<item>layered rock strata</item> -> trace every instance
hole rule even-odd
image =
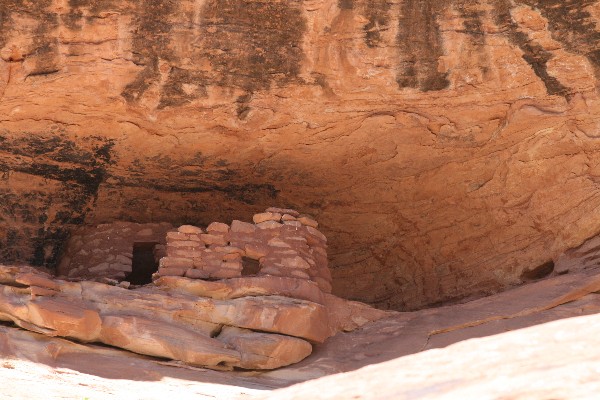
[[[509,398],[514,399],[595,399],[599,390],[598,367],[600,348],[591,344],[600,337],[600,270],[589,268],[583,271],[560,275],[469,303],[402,313],[388,312],[389,317],[362,327],[352,332],[338,335],[315,347],[313,354],[297,364],[271,371],[211,371],[141,356],[109,347],[74,342],[0,325],[0,377],[3,381],[3,394],[17,398],[42,398],[51,392],[54,397],[75,398],[122,399],[134,393],[143,393],[143,398],[160,400],[170,396],[245,400],[254,399],[358,398],[431,399]],[[174,277],[164,277],[197,285],[203,281]]]
[[[599,165],[600,99],[598,95],[600,56],[600,3],[596,0],[450,0],[334,0],[286,1],[240,0],[123,0],[117,1],[13,0],[0,2],[0,260],[56,266],[70,230],[82,224],[95,225],[119,220],[204,226],[211,221],[246,220],[272,203],[303,210],[319,219],[319,228],[328,238],[334,294],[389,308],[404,309],[496,291],[523,282],[523,272],[537,269],[600,231]]]
[[[222,369],[240,368],[251,369],[270,369],[298,362],[310,354],[312,350],[311,343],[321,342],[341,330],[352,330],[370,319],[380,318],[386,314],[365,307],[363,316],[351,303],[344,307],[353,314],[339,317],[344,305],[326,297],[315,285],[312,294],[321,292],[321,296],[305,300],[278,295],[294,295],[279,278],[262,277],[262,295],[255,290],[238,288],[238,296],[214,296],[222,299],[211,299],[211,292],[206,290],[199,296],[197,291],[187,290],[185,284],[163,281],[158,288],[152,285],[132,290],[91,281],[69,282],[55,279],[37,270],[27,267],[0,267],[0,320],[11,321],[21,328],[51,336],[60,336],[85,342],[99,342],[143,354],[183,361],[187,364]],[[179,277],[193,287],[195,281]]]
[[[576,248],[570,249],[558,257],[557,258],[554,263],[554,270],[556,274],[563,274],[576,272],[592,268],[600,267],[600,236],[595,236],[590,238]]]

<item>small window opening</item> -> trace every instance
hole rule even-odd
[[[241,275],[244,276],[248,276],[257,275],[260,269],[260,266],[259,261],[248,257],[242,257],[242,270]]]
[[[124,279],[135,285],[144,285],[152,282],[152,274],[158,271],[158,261],[155,256],[155,247],[159,244],[155,242],[151,242],[147,243],[133,243],[132,272]]]

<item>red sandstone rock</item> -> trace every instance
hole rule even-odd
[[[17,283],[28,286],[37,286],[53,290],[59,290],[59,286],[50,276],[46,276],[41,273],[24,273],[16,275],[14,282]]]
[[[200,228],[195,226],[187,225],[183,225],[178,228],[178,232],[186,234],[202,234],[203,232],[204,231]]]
[[[318,226],[318,222],[313,219],[309,217],[305,216],[299,216],[301,217],[297,218],[297,221],[306,226],[309,226],[313,228],[317,228]]]
[[[253,222],[258,225],[259,224],[263,222],[269,221],[273,221],[278,222],[281,220],[283,214],[271,212],[264,212],[266,213],[255,214],[253,217]]]
[[[248,296],[254,296],[277,295],[306,300],[324,305],[323,295],[315,283],[310,281],[284,277],[262,276],[256,277],[246,277],[217,281],[191,280],[173,277],[162,277],[154,281],[157,286],[165,290],[186,293],[204,297],[208,297],[216,299],[230,299]]]
[[[234,220],[231,225],[231,232],[248,233],[253,233],[255,232],[257,228],[252,224],[236,220]]]
[[[523,282],[522,273],[535,270],[600,232],[600,199],[597,194],[598,112],[598,7],[593,1],[408,1],[236,2],[38,1],[5,1],[0,34],[1,153],[3,177],[0,237],[3,241],[0,260],[27,261],[50,265],[56,261],[65,238],[80,221],[93,225],[124,219],[135,221],[201,221],[245,219],[274,202],[315,214],[330,240],[336,294],[386,307],[407,309],[473,294],[495,291]]]
[[[568,250],[557,258],[554,264],[554,271],[559,274],[578,271],[590,268],[598,267],[600,264],[600,236],[594,236],[576,248]]]
[[[209,366],[216,366],[220,364],[224,366],[240,365],[242,355],[237,351],[228,348],[219,340],[198,334],[192,330],[166,324],[162,324],[160,328],[155,321],[135,316],[116,316],[110,315],[102,318],[102,329],[98,338],[104,343],[132,351],[138,353],[179,360],[192,365]]]
[[[158,270],[158,275],[161,276],[183,276],[191,265],[188,267],[183,267],[185,266],[177,267],[160,267]]]
[[[211,278],[217,279],[221,279],[236,278],[240,276],[240,272],[241,268],[228,268],[227,267],[223,265],[227,263],[223,263],[220,267],[214,270],[210,275]]]
[[[207,228],[207,232],[211,233],[214,232],[222,233],[226,233],[229,231],[229,227],[227,224],[216,222],[212,222]]]
[[[161,267],[170,268],[189,268],[193,266],[193,261],[187,258],[181,257],[175,258],[177,257],[165,257],[160,260],[160,265]]]
[[[266,211],[266,212],[283,214],[287,214],[293,217],[297,217],[300,215],[298,211],[291,209],[286,209],[274,207],[269,207]]]
[[[296,257],[290,258],[282,258],[281,260],[281,264],[287,268],[296,269],[296,268],[306,270],[310,269],[310,264],[302,258],[297,256]]]
[[[271,220],[267,220],[267,221],[259,223],[256,224],[257,227],[261,229],[276,229],[281,227],[282,225],[281,223]]]
[[[583,271],[549,278],[473,302],[404,313],[365,309],[388,316],[352,332],[339,334],[315,348],[314,353],[299,363],[267,372],[209,371],[148,358],[110,348],[72,342],[0,325],[0,378],[3,382],[3,392],[15,398],[42,398],[51,391],[53,397],[84,398],[94,393],[94,398],[111,399],[129,397],[133,390],[150,399],[162,399],[166,396],[235,399],[319,399],[358,398],[429,399],[512,398],[543,399],[595,399],[600,388],[597,371],[600,352],[593,344],[600,331],[600,302],[598,269],[589,268]],[[218,336],[218,325],[201,329],[230,342],[224,356],[231,358],[235,351],[254,363],[272,362],[265,354],[274,352],[284,359],[290,355],[301,357],[302,352],[289,351],[307,346],[293,341],[282,343],[261,333],[224,327]],[[19,268],[0,268],[0,282],[14,282]],[[141,331],[124,319],[125,329],[139,334],[150,328],[149,321],[141,321]],[[190,345],[189,357],[193,356],[193,348],[216,344],[205,337]],[[151,331],[144,340],[158,348],[162,346]],[[334,305],[330,310],[337,315],[347,315]],[[257,347],[245,347],[252,343],[260,343]],[[365,306],[353,302],[359,309]],[[119,329],[115,323],[110,329]]]
[[[179,360],[189,364],[223,368],[276,368],[303,360],[311,351],[311,345],[306,341],[321,342],[339,331],[348,329],[350,317],[344,301],[325,296],[315,284],[301,280],[258,277],[218,282],[211,282],[169,277],[186,275],[194,279],[205,272],[191,269],[160,267],[159,274],[164,276],[156,280],[158,287],[148,286],[135,290],[93,282],[67,282],[53,279],[30,268],[6,267],[0,265],[0,319],[11,321],[20,327],[47,335],[68,337],[87,342],[100,342],[143,354]],[[352,317],[371,322],[378,312],[359,310]],[[213,273],[217,276],[238,271],[222,266]],[[168,293],[158,288],[168,289]]]
[[[185,277],[193,279],[206,279],[210,278],[210,273],[207,271],[201,269],[197,269],[191,268],[193,269],[188,269],[185,273]],[[164,276],[160,275],[160,278],[159,278],[153,282],[164,278],[168,278],[170,276]]]
[[[239,363],[239,368],[254,369],[272,369],[296,363],[310,355],[312,351],[312,346],[306,341],[286,336],[262,333],[249,330],[232,327],[224,327],[219,334],[219,340],[227,344],[240,352],[241,356]]]
[[[267,245],[265,244],[246,244],[244,247],[245,251],[248,256],[249,257],[253,259],[259,259],[267,254],[268,254],[269,249]]]
[[[58,292],[54,290],[48,289],[44,287],[32,286],[30,286],[30,292],[32,296],[33,299],[37,296],[48,296],[50,297],[58,294]]]
[[[203,242],[210,245],[214,245],[223,246],[227,245],[227,241],[222,235],[212,234],[202,234],[200,237]]]
[[[239,252],[238,254],[237,252],[235,253],[230,253],[226,254],[222,257],[223,261],[232,261],[241,262],[242,258],[242,257]]]

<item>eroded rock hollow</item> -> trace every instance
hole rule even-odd
[[[299,362],[312,353],[314,343],[320,343],[339,332],[348,331],[390,315],[366,305],[341,299],[331,294],[331,276],[327,267],[326,237],[316,229],[317,221],[290,209],[273,208],[253,216],[255,224],[236,220],[229,224],[212,223],[205,230],[188,224],[165,232],[165,224],[135,224],[117,223],[88,229],[86,235],[74,236],[69,243],[67,255],[61,262],[60,269],[66,276],[55,277],[28,266],[0,266],[0,321],[12,322],[19,327],[48,336],[57,336],[89,343],[102,343],[144,355],[165,358],[190,365],[226,370],[237,368],[269,370]],[[156,270],[152,270],[153,262],[132,248],[127,239],[159,240],[149,252],[149,259],[157,258]],[[256,261],[256,268],[247,268],[247,259]],[[147,273],[148,281],[141,279]]]
[[[385,308],[408,309],[497,290],[551,273],[558,255],[600,232],[599,149],[600,2],[589,0],[455,0],[443,2],[430,0],[270,0],[89,0],[10,0],[0,3],[0,260],[57,268],[73,229],[118,221],[201,225],[245,219],[273,204],[302,210],[319,219],[321,231],[328,237],[333,294]]]

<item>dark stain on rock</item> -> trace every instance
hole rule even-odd
[[[63,228],[53,229],[52,228],[48,229],[41,228],[37,230],[36,234],[33,238],[33,256],[30,262],[33,265],[54,268],[57,266],[69,236],[69,231]]]
[[[29,76],[40,75],[47,75],[53,73],[58,72],[59,68],[58,55],[58,40],[56,30],[58,27],[58,19],[56,14],[47,12],[45,9],[51,5],[51,0],[41,0],[36,2],[36,10],[38,25],[34,33],[33,42],[34,49],[33,54],[35,57],[35,68],[29,74]]]
[[[61,15],[61,18],[64,24],[69,28],[73,30],[80,30],[82,27],[82,21],[84,18],[84,14],[87,14],[86,17],[87,22],[90,22],[97,18],[99,13],[103,11],[108,10],[115,7],[115,0],[68,0],[69,10],[66,14]]]
[[[365,41],[368,47],[372,48],[377,47],[382,44],[381,32],[389,29],[390,18],[389,13],[392,4],[386,0],[368,0],[366,6],[365,15],[369,22],[363,26],[365,33]]]
[[[440,2],[433,0],[404,0],[401,5],[401,14],[399,18],[399,28],[397,39],[401,60],[397,78],[397,82],[400,88],[418,88],[424,91],[442,90],[450,86],[447,77],[447,73],[438,71],[439,58],[443,55],[443,44],[439,26],[437,22],[437,18],[444,5]]]
[[[143,178],[136,179],[112,177],[114,182],[112,187],[118,188],[127,187],[133,188],[137,187],[154,190],[160,192],[189,194],[198,193],[223,193],[227,198],[251,205],[268,203],[277,198],[279,191],[274,185],[265,183],[256,183],[234,184],[228,183],[237,174],[232,171],[220,171],[222,183],[213,181],[204,181],[198,178],[198,175],[194,176],[193,182],[186,183],[184,182],[168,182],[165,180],[151,180]],[[209,172],[214,176],[220,173],[216,171]]]
[[[102,185],[110,191],[113,187],[116,191],[122,188],[141,188],[158,192],[185,194],[206,193],[221,193],[230,199],[253,205],[270,203],[277,198],[279,191],[270,181],[256,179],[237,169],[226,159],[205,156],[200,151],[191,157],[184,160],[167,154],[153,156],[135,160],[130,168],[127,175],[111,176],[110,182]],[[249,96],[244,101],[250,101]]]
[[[248,94],[269,88],[273,85],[283,85],[300,80],[298,76],[302,59],[301,41],[306,27],[299,0],[286,1],[210,0],[203,7],[201,25],[190,53],[184,56],[192,61],[179,69],[172,66],[181,64],[181,55],[171,49],[169,39],[174,17],[178,10],[176,1],[145,0],[139,4],[139,16],[136,20],[133,42],[134,62],[144,68],[132,82],[126,86],[121,95],[129,102],[135,102],[154,84],[158,82],[162,73],[169,73],[161,94],[159,108],[181,105],[206,95],[206,86],[216,86],[240,88]],[[169,71],[159,71],[159,59],[169,65]],[[199,66],[210,63],[208,69]]]
[[[489,70],[490,64],[486,46],[486,34],[483,25],[483,20],[485,13],[480,1],[460,0],[454,0],[452,4],[453,8],[458,11],[460,16],[463,21],[463,28],[462,33],[468,35],[469,40],[478,60],[478,64],[484,76]]]
[[[553,57],[551,53],[546,50],[539,45],[531,42],[526,34],[520,31],[518,26],[513,20],[510,11],[512,5],[510,0],[498,0],[495,4],[494,15],[497,24],[501,29],[505,30],[511,43],[517,45],[523,52],[522,58],[532,67],[535,74],[541,79],[545,86],[548,94],[553,95],[567,96],[569,93],[569,89],[563,85],[554,77],[549,74],[547,68],[548,61]]]
[[[236,110],[238,118],[242,120],[246,119],[251,109],[249,105],[252,98],[252,95],[250,93],[240,96],[236,99],[237,106]]]
[[[0,5],[0,48],[5,46],[11,31],[12,24],[14,23],[13,18],[15,14],[22,14],[34,19],[39,23],[33,33],[33,42],[28,57],[34,57],[35,62],[33,70],[29,72],[29,76],[42,75],[46,75],[59,71],[58,55],[58,40],[56,30],[58,27],[58,18],[56,14],[48,11],[48,7],[52,5],[52,0],[40,0],[30,3],[23,0],[5,0]]]
[[[284,85],[299,80],[300,67],[303,57],[301,43],[306,27],[299,0],[284,1],[210,0],[204,6],[202,24],[204,29],[202,43],[202,57],[208,59],[215,73],[204,83],[239,88],[249,93],[259,90],[268,89],[273,85]]]
[[[468,34],[471,39],[473,44],[478,47],[482,47],[485,43],[485,33],[484,35],[482,20],[484,12],[480,7],[480,1],[460,0],[454,0],[453,7],[459,12],[460,16],[463,20],[464,33]]]
[[[189,102],[199,97],[207,96],[206,87],[198,84],[198,82],[206,82],[206,73],[203,71],[196,71],[172,67],[169,73],[168,79],[162,89],[160,102],[158,108],[161,109],[170,106],[178,106]]]
[[[178,2],[173,0],[143,0],[138,3],[137,16],[134,23],[135,27],[132,43],[133,62],[145,68],[138,75],[135,80],[126,86],[122,94],[126,100],[132,102],[140,98],[149,88],[153,84],[160,79],[159,64],[160,59],[171,62],[176,60],[170,46],[170,34],[172,26],[172,18],[178,8]]]
[[[11,30],[10,28],[13,23],[13,13],[18,10],[22,10],[24,0],[3,0],[0,6],[0,48],[4,46]]]
[[[62,21],[68,28],[73,30],[77,30],[81,29],[81,21],[83,17],[83,9],[87,2],[88,1],[82,0],[69,0],[69,11],[65,14],[60,17]]]
[[[338,8],[340,8],[342,10],[350,10],[354,9],[354,0],[338,0]]]
[[[280,191],[271,184],[250,184],[236,185],[229,185],[223,188],[223,192],[227,194],[231,198],[247,204],[262,204],[266,203],[268,204],[272,203],[274,199],[276,199]]]
[[[595,68],[596,77],[600,79],[600,33],[597,28],[597,23],[586,9],[598,2],[594,0],[517,0],[518,3],[527,5],[540,11],[543,16],[548,20],[549,28],[553,38],[563,44],[567,50],[576,54],[583,55],[587,57]]]
[[[0,188],[0,262],[26,262],[36,265],[54,267],[59,258],[65,240],[70,229],[75,225],[81,224],[105,177],[107,165],[111,163],[110,156],[113,143],[103,138],[89,137],[77,143],[60,134],[39,134],[31,133],[15,137],[7,133],[0,134],[0,173],[7,177],[18,172],[22,178],[27,176],[42,178],[45,184],[28,187],[12,187],[7,185]]]

